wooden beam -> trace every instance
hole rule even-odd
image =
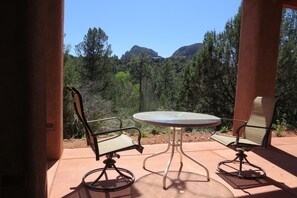
[[[283,6],[285,8],[297,9],[297,0],[285,0]]]

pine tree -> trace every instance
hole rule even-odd
[[[278,111],[278,117],[282,117],[285,116],[288,124],[295,127],[297,126],[296,117],[297,119],[297,108],[291,108],[296,106],[297,100],[297,45],[296,47],[297,39],[297,10],[285,9],[283,13],[283,17],[281,29],[281,33],[278,64],[277,73],[277,80],[276,87],[277,95],[282,95],[282,99],[279,104]]]
[[[76,46],[76,51],[78,55],[82,58],[82,70],[81,72],[83,79],[84,84],[89,87],[89,91],[98,93],[103,91],[107,88],[110,83],[110,80],[112,75],[111,73],[112,69],[109,64],[109,58],[112,52],[111,47],[108,43],[108,37],[105,33],[101,28],[89,28],[88,33],[84,36],[84,40]]]

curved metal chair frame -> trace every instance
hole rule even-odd
[[[123,189],[130,186],[134,183],[135,179],[134,174],[130,171],[126,169],[117,167],[115,164],[116,162],[113,158],[120,158],[120,156],[117,152],[134,149],[142,153],[143,149],[140,143],[141,133],[139,129],[135,127],[129,127],[123,128],[121,119],[114,117],[87,121],[85,117],[82,99],[81,95],[78,90],[73,87],[67,87],[71,92],[73,98],[74,108],[77,115],[81,122],[84,127],[86,135],[87,143],[92,149],[96,156],[97,162],[101,156],[106,156],[106,159],[102,162],[106,165],[104,167],[92,170],[85,174],[82,179],[82,182],[89,188],[96,191],[115,191]],[[89,124],[92,123],[99,123],[108,121],[115,120],[119,122],[119,126],[115,129],[97,132],[93,132]],[[136,142],[131,138],[123,133],[124,132],[133,131],[138,133],[138,138]],[[94,180],[90,182],[88,178],[93,178],[93,175],[99,173],[99,176]],[[111,180],[111,176],[116,178],[112,179]],[[103,175],[106,177],[103,180]]]
[[[250,117],[248,121],[243,121],[244,123],[236,129],[236,136],[227,136],[216,134],[212,135],[211,138],[216,141],[236,151],[236,157],[232,160],[225,160],[218,163],[217,167],[218,171],[228,175],[235,176],[244,179],[253,179],[265,177],[266,173],[264,169],[248,161],[245,151],[249,151],[253,149],[258,147],[262,147],[267,148],[270,135],[275,114],[276,105],[278,101],[278,98],[270,97],[256,97],[254,101]],[[226,171],[226,169],[222,168],[222,165],[228,166],[230,168],[235,169],[235,172]],[[231,166],[230,163],[239,163],[239,168],[237,169]],[[243,171],[243,166],[251,168],[246,171]],[[242,129],[243,131],[243,136],[240,136]],[[234,119],[226,119],[229,120],[236,120]]]

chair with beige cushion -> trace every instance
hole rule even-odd
[[[121,119],[116,117],[87,121],[85,117],[83,106],[82,97],[78,90],[73,87],[66,87],[71,91],[73,98],[74,108],[78,117],[82,123],[85,130],[86,137],[87,143],[91,148],[94,152],[97,160],[102,156],[106,156],[106,159],[102,162],[105,164],[104,168],[100,168],[92,170],[85,174],[82,180],[85,185],[89,188],[93,190],[102,191],[114,191],[123,189],[132,185],[135,179],[134,174],[130,171],[126,169],[117,167],[115,164],[116,162],[113,158],[117,157],[117,158],[121,157],[116,153],[123,151],[134,149],[142,153],[143,149],[140,143],[141,133],[139,129],[135,127],[129,127],[123,128]],[[114,129],[100,131],[96,132],[90,127],[91,123],[98,123],[111,121],[113,120],[117,120],[120,126]],[[131,138],[125,134],[132,131],[138,134],[136,141]],[[97,172],[99,177],[93,177]]]
[[[266,176],[266,172],[260,167],[256,165],[251,163],[247,159],[247,155],[243,152],[253,150],[251,149],[262,147],[267,148],[272,127],[272,123],[274,119],[276,105],[279,98],[269,97],[262,97],[258,96],[260,97],[256,97],[253,103],[251,113],[248,121],[247,121],[236,129],[236,136],[226,136],[222,134],[215,134],[211,136],[212,139],[236,151],[236,155],[235,159],[231,160],[225,160],[219,163],[217,167],[219,172],[235,176],[246,179],[260,178]],[[239,163],[238,169],[231,165],[237,163]]]

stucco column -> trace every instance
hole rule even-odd
[[[46,109],[47,143],[47,159],[59,159],[62,153],[63,149],[63,82],[63,42],[64,10],[64,1],[58,0],[52,0],[48,2],[48,28],[46,46],[48,49],[47,59],[46,74]]]
[[[252,102],[256,96],[274,96],[275,92],[276,70],[278,54],[280,31],[282,16],[282,1],[270,0],[243,0],[241,28],[238,71],[237,78],[236,97],[234,113],[234,118],[246,120],[249,118]],[[239,123],[234,122],[233,128],[237,128]]]

